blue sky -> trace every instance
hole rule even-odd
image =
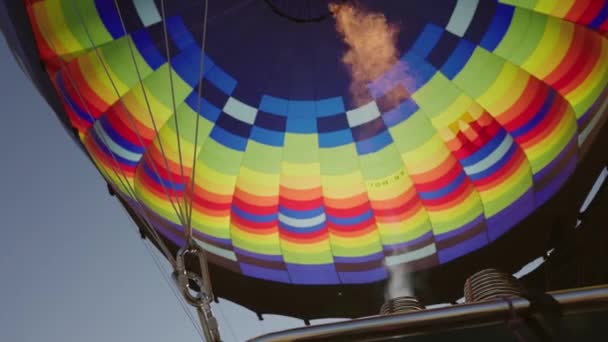
[[[19,68],[2,37],[0,41],[0,116],[0,143],[2,191],[0,210],[2,237],[0,243],[0,341],[19,342],[43,341],[47,342],[168,341],[201,341],[199,336],[141,240],[134,225],[115,199],[108,195],[105,183],[92,165],[70,138],[45,102]],[[303,325],[302,321],[284,317],[269,317],[260,323],[253,313],[225,300],[215,310],[220,322],[225,341],[242,340],[265,332]]]

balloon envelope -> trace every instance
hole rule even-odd
[[[63,106],[61,114],[75,131],[90,157],[140,223],[147,219],[173,247],[184,245],[183,221],[192,199],[191,221],[196,240],[206,249],[216,290],[257,310],[300,316],[357,315],[373,311],[372,304],[349,302],[356,293],[379,298],[390,267],[424,272],[472,258],[472,264],[487,262],[474,253],[487,245],[490,252],[499,239],[552,198],[571,176],[604,120],[608,72],[608,2],[600,1],[388,1],[359,1],[367,13],[383,13],[388,27],[396,27],[394,46],[398,54],[394,63],[364,84],[363,97],[353,95],[353,76],[342,58],[349,48],[336,29],[336,22],[323,1],[286,5],[278,1],[210,1],[206,30],[203,1],[103,0],[25,0],[25,5],[40,58]],[[483,254],[517,264],[518,245],[543,228],[531,226],[509,242],[509,254]],[[415,286],[440,287],[436,279]]]

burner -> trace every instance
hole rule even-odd
[[[503,297],[521,296],[521,288],[516,278],[509,274],[493,269],[486,269],[476,273],[466,280],[464,288],[464,296],[467,303],[477,302],[496,299]]]
[[[382,306],[380,310],[380,315],[386,315],[394,313],[403,313],[413,311],[417,311],[424,310],[424,306],[422,306],[416,297],[410,296],[404,296],[391,299],[385,302]]]

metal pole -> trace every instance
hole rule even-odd
[[[417,334],[435,331],[440,327],[444,329],[499,322],[507,320],[512,313],[509,303],[503,299],[484,302],[468,304],[460,304],[447,307],[382,316],[375,316],[341,322],[294,329],[263,335],[249,341],[256,342],[270,342],[328,340],[339,337],[354,340],[365,337],[394,336],[401,336],[407,334]],[[604,308],[608,308],[608,285],[554,292],[549,293],[560,305],[563,311],[567,313]],[[530,312],[530,302],[523,298],[518,297],[511,300],[512,308],[519,314],[525,314]]]

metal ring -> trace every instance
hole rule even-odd
[[[199,245],[195,243],[186,246],[180,249],[177,254],[176,261],[177,280],[182,293],[188,303],[194,306],[201,306],[206,304],[213,299],[213,295],[209,278],[206,259],[204,249]],[[187,269],[185,259],[190,254],[198,257],[200,268],[200,275],[196,272]],[[193,295],[189,284],[190,280],[199,285],[200,289],[196,295]]]

